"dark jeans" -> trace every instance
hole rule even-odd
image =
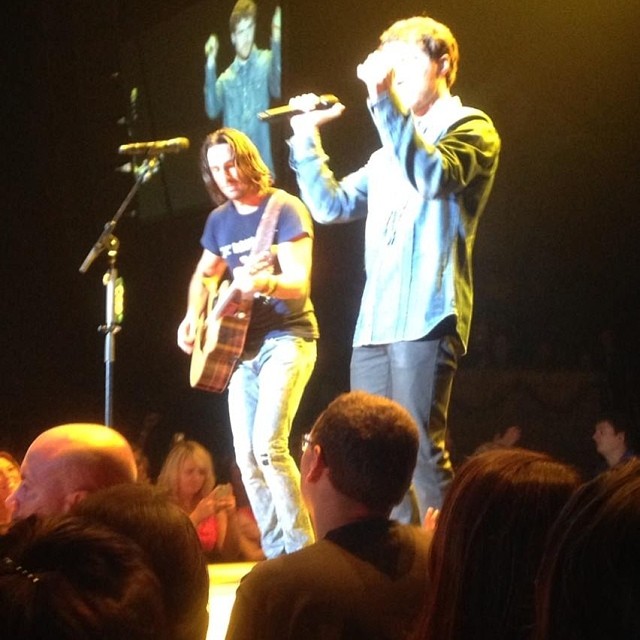
[[[428,507],[440,508],[444,492],[452,478],[452,469],[445,443],[447,414],[453,381],[461,351],[460,339],[454,334],[440,334],[420,340],[354,348],[351,363],[351,388],[363,390],[393,399],[405,407],[412,415],[418,424],[420,432],[420,446],[417,463],[413,477],[413,489],[419,512],[419,522],[423,520]],[[403,522],[415,521],[415,513],[412,518],[412,496],[408,494],[394,510],[391,516]]]

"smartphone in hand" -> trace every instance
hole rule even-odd
[[[220,484],[216,486],[213,490],[213,497],[218,498],[226,497],[233,494],[232,486],[229,482],[225,484]]]

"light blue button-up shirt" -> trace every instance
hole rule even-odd
[[[442,98],[421,118],[403,115],[388,96],[382,96],[370,109],[383,146],[374,153],[364,167],[338,181],[327,166],[328,157],[321,147],[320,139],[295,135],[290,139],[291,165],[297,175],[301,195],[316,221],[323,224],[352,221],[366,216],[365,241],[366,280],[353,339],[354,347],[421,339],[447,317],[455,318],[457,332],[465,348],[468,341],[473,299],[472,276],[472,253],[478,221],[490,193],[498,163],[500,139],[489,117],[481,111],[462,106],[458,97]]]

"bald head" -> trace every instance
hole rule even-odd
[[[115,430],[103,425],[88,423],[74,423],[54,427],[40,434],[32,443],[26,453],[21,467],[22,481],[18,487],[6,500],[14,509],[14,519],[24,518],[32,514],[47,515],[65,513],[88,494],[102,488],[117,484],[135,481],[137,476],[134,454],[126,439]]]

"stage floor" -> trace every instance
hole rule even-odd
[[[224,640],[230,614],[235,598],[236,589],[242,577],[251,570],[255,563],[250,561],[241,563],[222,563],[209,565],[210,588],[209,597],[209,609],[210,621],[206,640]]]

